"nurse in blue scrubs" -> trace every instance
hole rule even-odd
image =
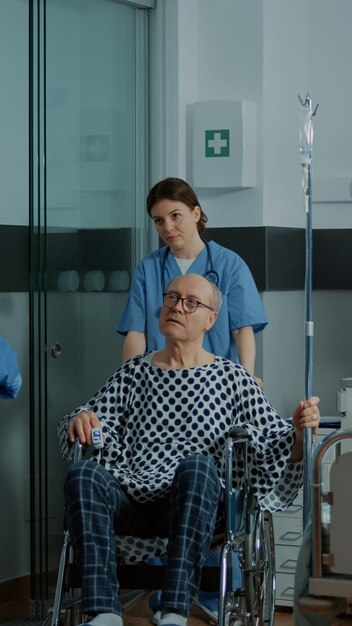
[[[159,330],[159,313],[162,302],[162,294],[172,278],[188,273],[200,274],[215,282],[223,294],[223,301],[215,326],[205,335],[204,346],[206,350],[240,363],[254,376],[255,344],[254,334],[264,329],[267,323],[265,312],[252,275],[248,267],[241,257],[234,252],[212,241],[208,242],[203,237],[207,218],[194,191],[184,180],[177,178],[166,178],[155,185],[150,191],[147,198],[147,209],[165,246],[141,260],[135,272],[127,302],[118,326],[118,332],[126,336],[124,343],[122,357],[124,361],[150,350],[159,350],[164,348],[164,339]]]
[[[126,336],[122,354],[123,362],[143,352],[164,349],[164,337],[159,330],[159,313],[162,303],[162,295],[171,279],[187,273],[196,273],[214,281],[223,294],[223,301],[215,324],[205,336],[203,347],[213,353],[241,363],[254,377],[255,349],[254,334],[264,329],[267,321],[263,306],[250,270],[241,257],[234,252],[212,241],[208,242],[203,238],[207,218],[194,191],[184,180],[177,178],[166,178],[155,185],[150,191],[147,198],[147,209],[165,246],[141,260],[135,272],[128,299],[118,326],[118,332]],[[213,612],[217,612],[218,594],[200,592],[199,596],[202,603]],[[153,622],[158,625],[159,617],[160,591],[149,599],[149,606],[154,612]],[[207,564],[219,565],[219,554],[215,554]],[[238,575],[238,564],[233,560],[234,576]],[[161,559],[155,559],[155,564],[159,564]],[[260,379],[256,379],[258,384],[262,384]]]

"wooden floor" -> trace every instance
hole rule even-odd
[[[8,600],[7,605],[0,603],[0,624],[10,624],[14,626],[31,626],[34,622],[27,621],[27,613],[25,609],[21,614],[21,598]],[[124,626],[152,626],[151,613],[148,604],[148,599],[144,599],[132,606],[124,612]],[[210,626],[210,622],[199,609],[195,608],[192,613],[188,622],[188,626]],[[275,626],[293,626],[292,613],[288,610],[284,610],[275,612]],[[344,615],[336,619],[331,626],[352,626],[352,615]],[[35,626],[42,623],[42,620],[35,621]]]
[[[124,626],[151,626],[150,611],[148,607],[148,600],[146,599],[141,601],[124,612]],[[275,626],[293,626],[292,612],[285,611],[275,612]],[[198,609],[194,609],[188,622],[188,626],[209,626],[209,621],[205,618],[203,613]],[[352,626],[352,615],[342,616],[336,619],[331,626]]]
[[[150,617],[150,612],[147,605],[147,601],[141,601],[141,602],[132,607],[124,612],[124,626],[153,626]],[[194,609],[188,621],[188,626],[210,626],[210,622],[199,609]],[[275,626],[290,626],[293,624],[292,619],[292,613],[284,612],[275,614]]]

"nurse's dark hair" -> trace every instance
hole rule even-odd
[[[208,218],[202,209],[199,201],[191,186],[185,181],[183,179],[169,177],[160,181],[153,186],[149,192],[147,198],[147,211],[150,216],[152,208],[161,200],[166,199],[181,202],[190,208],[191,212],[197,205],[200,209],[200,218],[197,224],[198,234],[203,235],[206,223]]]

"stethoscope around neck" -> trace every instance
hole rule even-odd
[[[206,279],[214,283],[219,289],[220,280],[218,274],[214,268],[212,255],[211,250],[209,244],[205,239],[201,238],[206,247],[207,255],[207,264],[208,268],[203,275]],[[162,256],[161,263],[161,272],[162,288],[164,293],[166,288],[165,273],[165,268],[167,259],[170,253],[170,248],[171,247],[167,246]]]

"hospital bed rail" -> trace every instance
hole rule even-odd
[[[311,499],[311,518],[305,527],[303,541],[298,558],[295,580],[295,588],[293,622],[295,626],[333,626],[335,619],[340,614],[347,618],[346,611],[352,597],[352,538],[349,521],[352,517],[352,490],[348,487],[352,474],[352,428],[339,428],[326,437],[316,446],[312,461],[310,481]]]
[[[352,598],[352,539],[349,522],[352,518],[352,491],[349,486],[352,475],[352,452],[341,452],[341,443],[352,439],[352,429],[339,429],[329,435],[318,444],[315,450],[312,468],[312,568],[311,575],[309,579],[309,593],[314,596],[327,596],[347,598]],[[322,472],[323,462],[327,454],[335,449],[335,459],[331,466],[329,476],[331,481],[327,492],[322,490]],[[325,526],[325,535],[328,529],[328,546],[323,546],[323,531],[322,504],[328,505],[330,512],[329,524]],[[334,525],[338,525],[339,530],[345,529],[344,537],[337,537]],[[341,549],[338,541],[344,540],[343,557],[341,560]],[[341,522],[342,515],[345,523]],[[335,548],[335,553],[331,550]]]

